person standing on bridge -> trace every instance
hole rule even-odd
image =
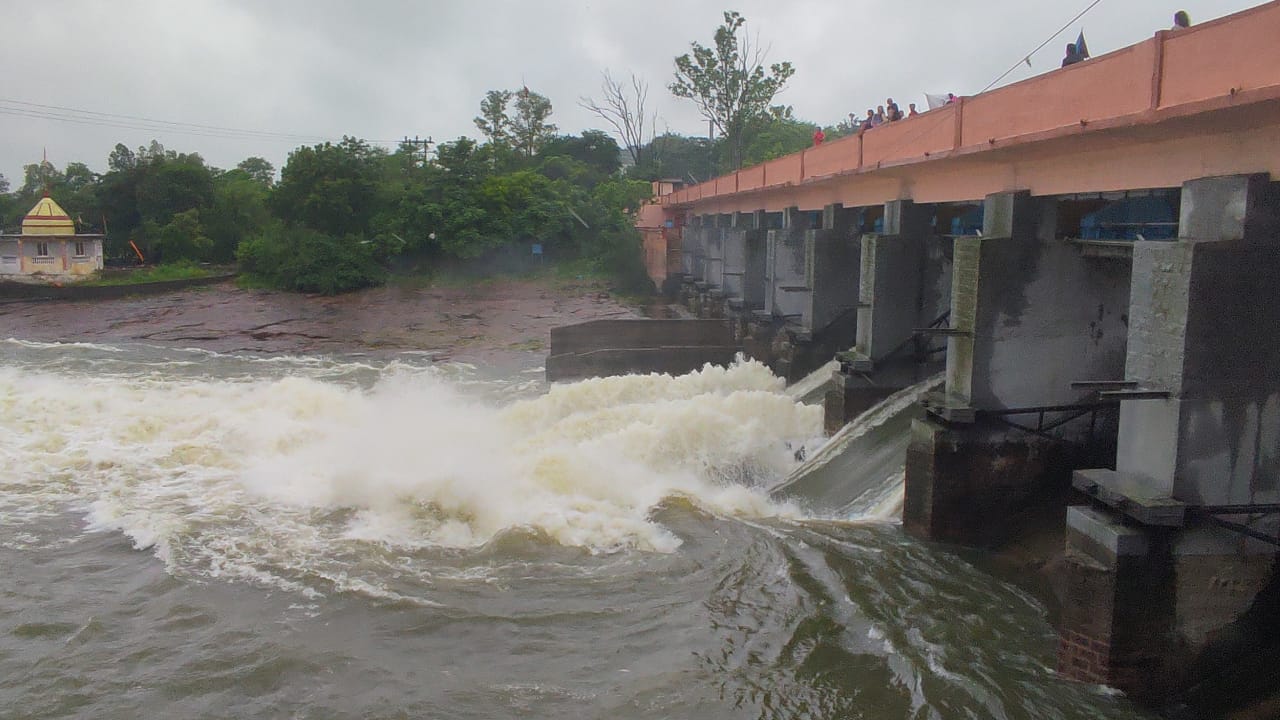
[[[815,130],[813,134],[813,144],[815,147],[821,145],[825,139],[825,134],[820,126],[815,126]]]
[[[1075,43],[1068,43],[1066,47],[1066,53],[1061,66],[1064,67],[1078,63],[1085,59],[1079,54]]]
[[[1173,25],[1171,29],[1175,31],[1189,28],[1191,25],[1188,12],[1184,10],[1178,10],[1173,17]]]

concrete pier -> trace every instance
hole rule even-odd
[[[895,200],[883,205],[883,233],[861,235],[860,242],[856,343],[851,352],[841,354],[841,368],[835,374],[824,404],[827,430],[832,432],[885,397],[937,371],[930,360],[941,360],[941,352],[929,352],[930,337],[920,335],[918,330],[936,325],[950,306],[950,241],[933,234],[934,206],[917,205],[907,200]],[[945,341],[934,340],[934,348],[940,350]]]
[[[1257,175],[1192,180],[1183,186],[1179,238],[1174,242],[1136,242],[1124,390],[1114,391],[1123,399],[1115,470],[1076,472],[1076,486],[1099,500],[1098,505],[1069,508],[1066,570],[1072,581],[1064,603],[1059,666],[1067,676],[1109,684],[1137,694],[1160,694],[1166,682],[1194,682],[1197,658],[1213,646],[1213,635],[1239,621],[1273,577],[1277,546],[1254,538],[1276,538],[1280,525],[1276,512],[1261,512],[1280,502],[1280,323],[1275,277],[1280,277],[1280,208],[1276,185]],[[1074,591],[1091,583],[1109,590],[1101,595]],[[1098,553],[1126,537],[1126,552]],[[1100,609],[1118,619],[1109,625],[1096,622]]]

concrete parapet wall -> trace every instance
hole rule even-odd
[[[598,320],[554,328],[551,332],[551,354],[585,352],[606,348],[640,348],[666,346],[729,345],[731,341],[726,323],[715,320],[670,320],[638,319]]]
[[[720,320],[667,320],[629,319],[625,320],[600,320],[552,329],[550,353],[546,365],[547,378],[552,381],[593,376],[604,376],[638,372],[684,373],[702,367],[705,363],[724,364],[731,362],[738,349],[727,322]]]

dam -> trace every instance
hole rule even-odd
[[[738,348],[793,381],[835,359],[823,407],[830,435],[883,399],[940,375],[936,391],[918,393],[915,415],[902,428],[906,458],[900,520],[910,536],[959,546],[985,548],[1017,541],[1020,515],[1047,506],[1062,526],[1058,670],[1069,678],[1108,685],[1149,700],[1200,678],[1225,637],[1270,632],[1278,623],[1276,558],[1280,522],[1280,182],[1280,2],[1272,2],[1192,28],[1170,31],[1099,57],[688,187],[655,182],[655,198],[638,214],[650,275],[699,318],[723,320]],[[856,472],[830,462],[811,485],[827,493]]]

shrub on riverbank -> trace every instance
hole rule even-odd
[[[237,255],[242,271],[250,275],[250,281],[285,290],[326,294],[330,295],[379,284],[385,280],[385,270],[375,261],[371,244],[354,235],[339,238],[308,228],[274,223],[256,236],[241,243]]]

